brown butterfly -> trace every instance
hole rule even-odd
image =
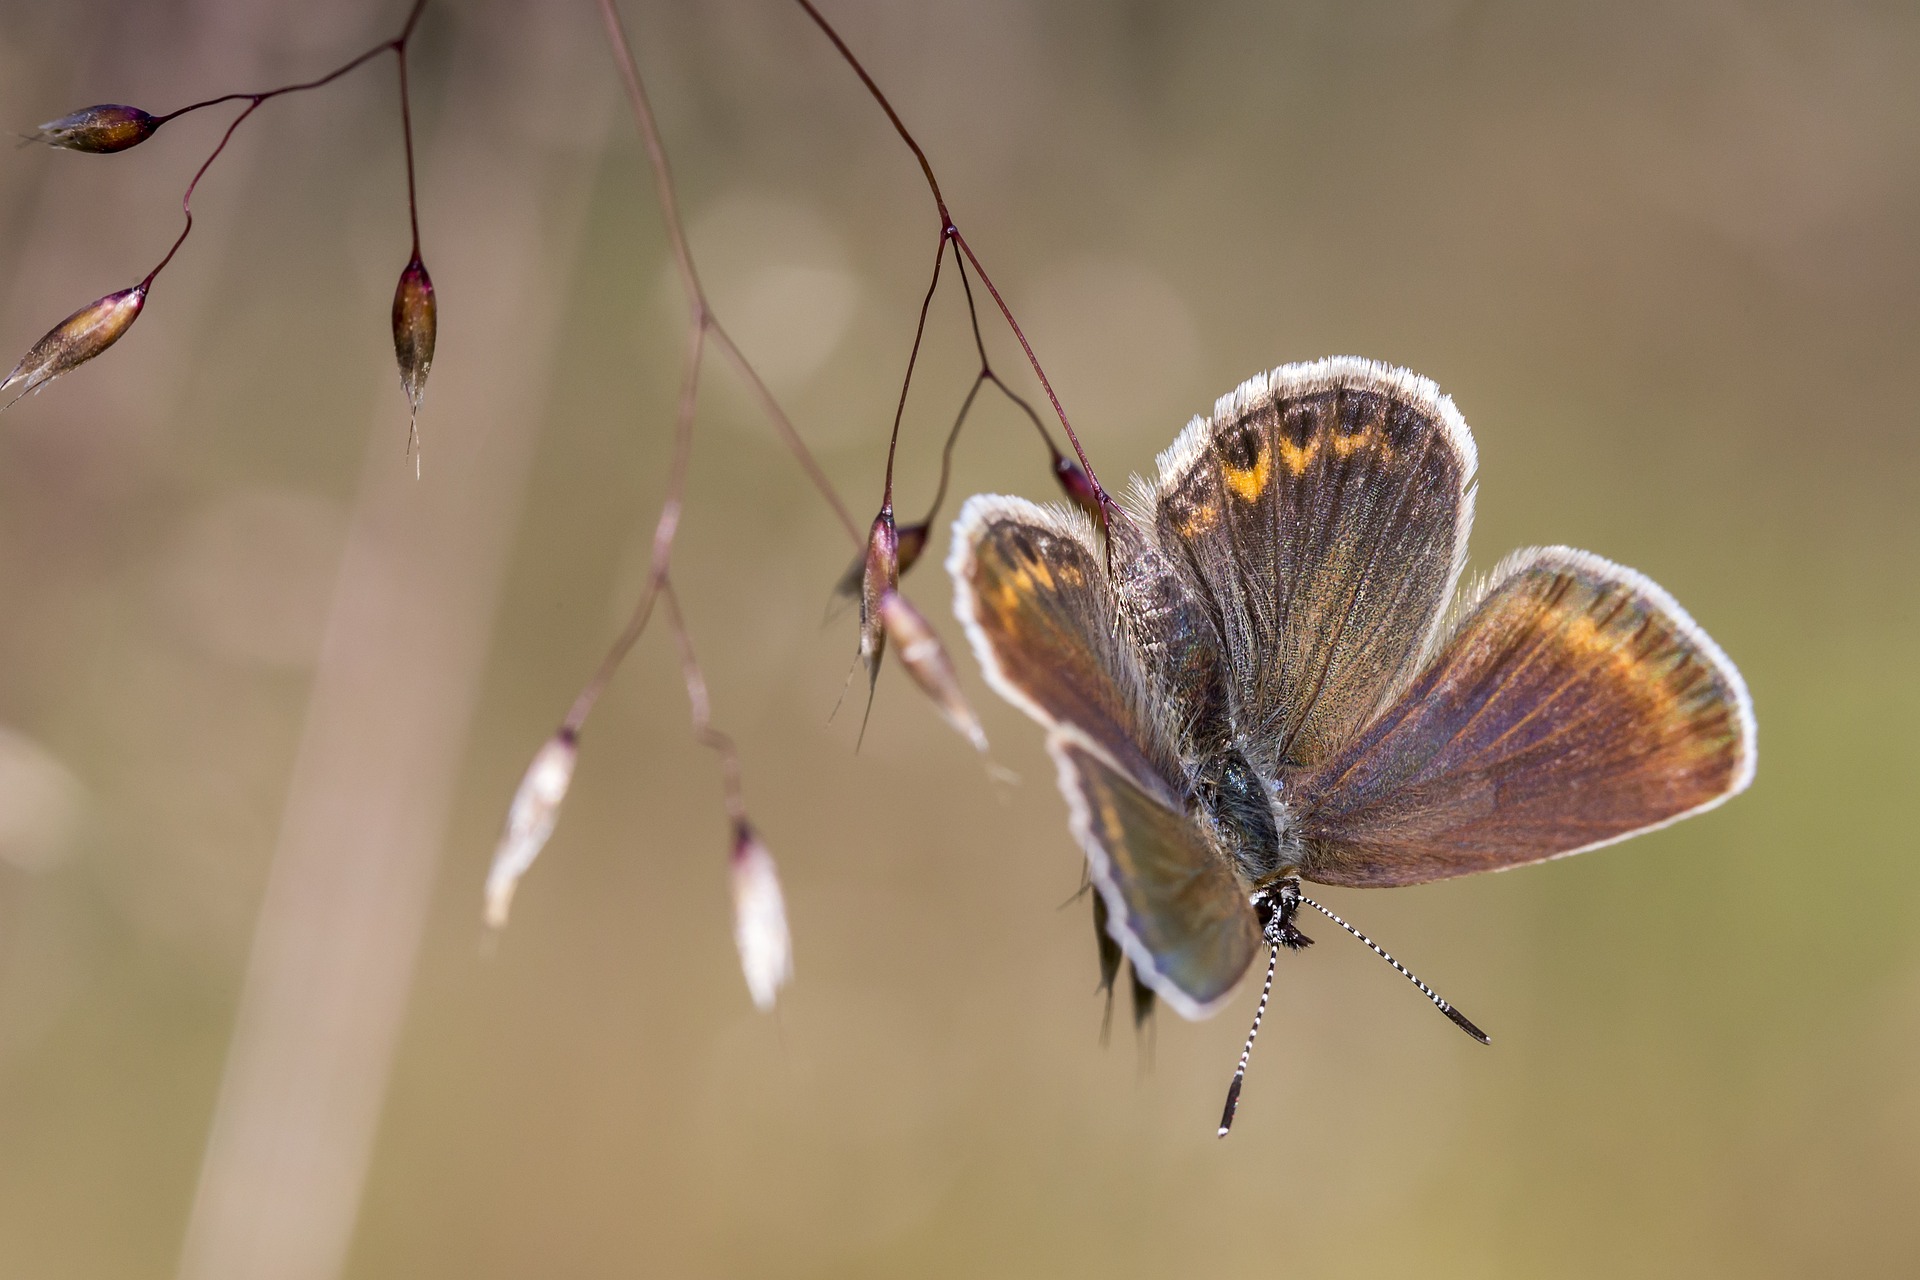
[[[1265,946],[1269,956],[1256,1033],[1280,949],[1308,945],[1294,918],[1305,904],[1367,942],[1480,1042],[1486,1035],[1365,937],[1301,892],[1301,880],[1358,888],[1412,884],[1580,853],[1712,808],[1749,785],[1756,762],[1753,707],[1738,669],[1667,593],[1640,573],[1563,546],[1521,550],[1455,599],[1471,522],[1476,452],[1466,422],[1429,379],[1373,361],[1337,357],[1257,375],[1193,421],[1160,458],[1155,480],[1135,483],[1134,512],[1112,512],[1104,538],[1080,511],[977,495],[959,513],[948,567],[956,582],[956,610],[992,687],[1044,726],[1074,833],[1087,854],[1106,987],[1129,961],[1138,1019],[1158,995],[1188,1019],[1216,1012]],[[1253,1034],[1231,1084],[1220,1133],[1231,1126]]]

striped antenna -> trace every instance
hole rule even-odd
[[[1403,976],[1410,980],[1439,1010],[1464,1031],[1481,1044],[1490,1044],[1490,1038],[1461,1013],[1363,933],[1321,904],[1301,894],[1299,901],[1315,909],[1367,946]]]
[[[1228,1092],[1218,1134],[1222,1138],[1226,1137],[1234,1120],[1240,1095],[1252,1048],[1270,997],[1279,950],[1278,944],[1270,944],[1270,959],[1262,994],[1246,1041]]]

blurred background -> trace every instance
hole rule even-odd
[[[1282,362],[1350,351],[1418,369],[1455,396],[1481,446],[1476,571],[1520,544],[1565,541],[1640,568],[1672,591],[1745,670],[1762,726],[1758,782],[1724,810],[1601,853],[1496,877],[1326,897],[1494,1034],[1480,1049],[1332,926],[1283,970],[1233,1139],[1212,1135],[1252,1002],[1105,1047],[1079,863],[1036,729],[985,689],[950,620],[944,529],[907,590],[942,628],[1013,786],[997,783],[892,668],[857,754],[858,694],[829,722],[855,642],[852,617],[822,618],[850,545],[724,368],[706,378],[678,578],[723,726],[741,742],[750,807],[786,881],[798,976],[772,1017],[752,1011],[733,953],[718,775],[693,744],[667,636],[649,634],[590,724],[571,801],[502,938],[482,936],[479,890],[511,789],[632,606],[662,486],[684,320],[644,159],[588,1],[433,3],[413,47],[424,245],[442,317],[415,482],[386,317],[409,244],[392,62],[260,110],[200,188],[197,228],[119,347],[0,418],[0,1273],[8,1276],[1911,1275],[1920,1229],[1920,865],[1913,828],[1920,531],[1920,13],[1901,5],[1317,2],[825,4],[925,144],[961,224],[1026,326],[1101,474],[1117,484],[1243,377]],[[938,224],[913,162],[804,16],[779,0],[626,6],[713,301],[865,521]],[[172,106],[320,74],[399,29],[401,0],[0,1],[0,121],[18,131],[93,101]],[[0,355],[23,351],[59,317],[142,276],[177,231],[179,192],[225,121],[207,111],[120,157],[0,150]],[[973,361],[958,292],[942,292],[905,424],[901,509],[921,508]],[[1055,493],[1029,427],[989,396],[959,450],[954,492]],[[1029,390],[1017,348],[984,316],[999,371]]]

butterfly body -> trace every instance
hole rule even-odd
[[[1430,381],[1376,362],[1334,357],[1252,378],[1181,432],[1126,511],[1111,511],[1103,536],[1081,512],[982,494],[959,514],[949,563],[958,613],[990,684],[1042,725],[1099,902],[1097,927],[1129,962],[1137,982],[1190,1018],[1216,1011],[1262,951],[1305,943],[1292,921],[1302,881],[1361,887],[1407,884],[1534,862],[1609,843],[1714,806],[1748,785],[1755,762],[1752,707],[1737,669],[1669,595],[1639,574],[1583,552],[1548,546],[1510,555],[1479,588],[1456,595],[1473,511],[1476,450],[1465,421]]]
[[[1226,854],[1250,892],[1284,875],[1296,873],[1304,854],[1298,827],[1280,795],[1278,785],[1260,776],[1241,749],[1234,747],[1203,761],[1193,779],[1198,814],[1209,826],[1218,847]]]

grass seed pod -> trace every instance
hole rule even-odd
[[[729,866],[735,916],[734,931],[744,978],[754,1005],[763,1012],[774,1008],[779,990],[793,979],[791,939],[783,896],[773,857],[752,827],[744,822],[737,824]]]
[[[1093,517],[1097,524],[1104,524],[1099,493],[1085,470],[1075,460],[1056,453],[1054,461],[1054,472],[1061,489],[1072,502]]]
[[[531,761],[514,796],[485,885],[485,922],[496,930],[505,926],[517,884],[550,839],[572,779],[577,755],[577,738],[564,728],[547,741]]]
[[[896,639],[899,660],[919,687],[931,698],[945,719],[980,752],[986,752],[988,744],[980,723],[961,693],[953,666],[943,646],[922,614],[896,591],[890,591],[881,600],[881,612],[885,627]]]
[[[876,680],[885,645],[885,628],[880,609],[882,598],[897,586],[899,574],[898,538],[891,507],[882,508],[871,526],[862,576],[860,626],[860,655],[868,670],[871,684]]]
[[[138,316],[144,304],[148,286],[144,283],[103,297],[69,316],[30,348],[0,386],[0,396],[11,389],[18,388],[1,409],[106,350],[124,334]]]
[[[409,448],[417,442],[416,422],[434,353],[436,332],[436,305],[432,282],[417,252],[402,272],[394,295],[392,318],[395,352],[401,380],[410,408]]]
[[[126,150],[144,141],[157,130],[161,122],[139,108],[116,104],[101,104],[82,109],[40,125],[33,139],[53,147],[89,153],[104,154]]]

